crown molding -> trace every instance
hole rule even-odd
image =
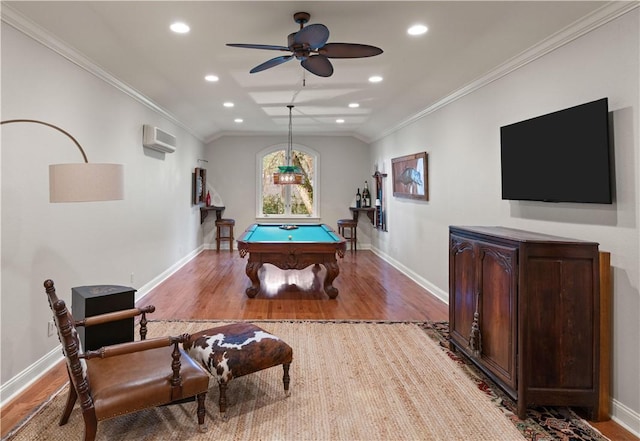
[[[78,51],[70,46],[18,12],[9,5],[2,4],[0,17],[2,21],[73,63],[134,99],[190,133],[194,137],[206,145],[225,136],[253,136],[278,135],[278,133],[264,132],[237,132],[233,131],[219,132],[205,139],[200,136],[190,127],[163,108],[135,89],[112,75]],[[339,133],[316,132],[303,134],[307,136],[350,136],[368,144],[371,140],[356,133]]]
[[[25,17],[10,6],[3,3],[0,17],[2,21],[78,66],[114,87],[175,124],[183,128],[200,141],[203,142],[202,138],[192,129],[163,108],[124,82],[118,79],[72,47],[55,37],[49,32]]]
[[[534,61],[548,53],[617,18],[639,7],[639,1],[611,1],[602,7],[521,53],[482,76],[443,98],[426,108],[376,136],[367,137],[355,132],[330,134],[326,132],[317,134],[323,136],[351,136],[363,142],[370,144],[386,137],[432,113]],[[47,31],[26,18],[6,4],[2,4],[1,20],[21,32],[146,106],[187,131],[198,140],[206,144],[210,143],[224,136],[263,136],[269,133],[223,132],[217,133],[206,139],[202,139],[194,130],[132,87],[113,76],[79,52],[53,36]],[[315,136],[311,133],[304,133],[308,136]]]
[[[607,4],[561,30],[551,36],[519,54],[477,79],[450,94],[428,107],[373,138],[370,142],[374,142],[382,139],[461,98],[493,82],[557,49],[627,13],[639,7],[640,3],[636,1],[612,1]]]

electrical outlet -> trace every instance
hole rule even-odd
[[[56,329],[55,324],[53,320],[51,320],[48,322],[48,326],[47,333],[48,337],[50,337],[56,333]]]
[[[134,275],[133,271],[130,275],[130,283],[133,284],[134,282]]]

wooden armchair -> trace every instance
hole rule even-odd
[[[70,385],[68,399],[59,425],[66,424],[79,396],[85,425],[84,441],[94,441],[99,421],[193,397],[197,397],[197,416],[200,430],[205,431],[205,399],[209,384],[209,374],[180,348],[178,344],[189,340],[189,334],[173,337],[162,337],[146,340],[146,314],[155,311],[154,307],[137,308],[95,316],[76,322],[67,309],[64,301],[57,298],[53,280],[45,280],[44,285],[54,317],[63,351],[66,359]],[[83,352],[75,326],[89,326],[134,317],[142,314],[140,330],[142,340],[103,347],[94,351]]]

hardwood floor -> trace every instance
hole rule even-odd
[[[344,258],[339,261],[340,274],[332,284],[341,291],[336,299],[329,299],[321,288],[326,269],[310,267],[301,271],[283,271],[271,265],[266,265],[260,270],[261,290],[255,298],[249,299],[243,291],[251,284],[245,273],[246,259],[241,259],[237,253],[208,251],[203,252],[150,292],[137,306],[155,305],[156,311],[149,319],[227,319],[258,320],[262,319],[333,320],[448,321],[448,305],[429,293],[370,251],[347,252]],[[25,392],[2,408],[1,433],[3,437],[18,423],[67,381],[64,365],[60,363],[36,382]],[[613,441],[639,441],[639,439],[611,421],[593,425]]]
[[[340,293],[336,299],[330,300],[321,287],[326,270],[321,265],[318,270],[312,266],[300,271],[283,271],[271,265],[264,265],[260,271],[261,289],[255,299],[248,298],[244,291],[251,284],[244,271],[248,259],[239,257],[238,253],[204,251],[139,302],[139,306],[156,305],[155,319],[171,318],[178,319],[292,319],[303,320],[324,319],[343,320],[356,319],[361,320],[420,321],[429,320],[440,321],[448,319],[448,305],[433,296],[369,251],[349,252],[339,261],[340,273],[333,283]]]

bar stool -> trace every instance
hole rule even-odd
[[[229,245],[230,251],[233,251],[233,245],[234,237],[233,230],[235,223],[235,219],[218,219],[215,221],[216,231],[216,249],[219,253],[220,249],[220,245],[221,241],[228,241]],[[225,226],[228,230],[228,235],[222,235],[222,230]]]
[[[357,221],[352,219],[340,219],[337,221],[338,229],[338,233],[346,239],[351,244],[349,248],[353,251],[357,250]],[[349,236],[345,236],[345,229],[348,229],[350,232]]]

